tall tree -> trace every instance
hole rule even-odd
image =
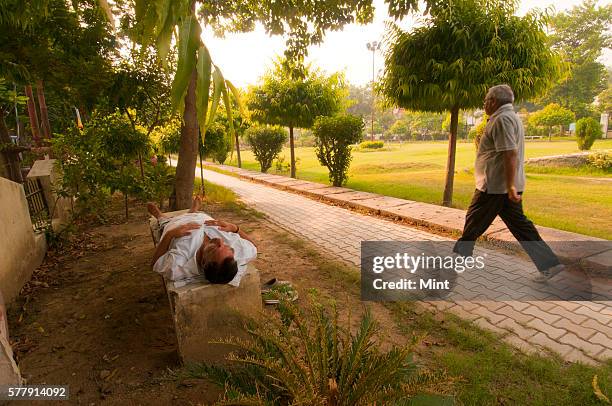
[[[226,106],[230,106],[230,95],[233,91],[237,97],[236,90],[231,83],[224,78],[220,69],[213,63],[208,50],[201,38],[201,28],[194,0],[184,1],[167,0],[156,2],[141,0],[131,1],[134,10],[125,10],[122,19],[122,26],[127,26],[126,31],[130,33],[132,39],[144,47],[155,46],[161,61],[166,64],[174,40],[177,44],[177,55],[176,72],[172,81],[171,96],[172,105],[182,113],[183,121],[179,154],[176,172],[174,208],[179,209],[189,207],[191,201],[198,153],[198,133],[205,137],[207,129],[213,122],[222,97]],[[231,108],[227,108],[228,117],[232,116]],[[108,11],[108,3],[100,1],[105,4]],[[231,126],[234,120],[229,120]]]
[[[572,111],[554,103],[551,103],[541,110],[529,115],[529,123],[536,126],[548,127],[549,142],[551,140],[552,134],[552,129],[555,125],[560,127],[560,135],[563,135],[564,131],[563,126],[566,126],[572,123],[575,119],[575,115]]]
[[[60,0],[35,0],[29,1],[5,0],[0,7],[0,78],[5,78],[4,87],[21,93],[27,84],[28,94],[32,89],[29,85],[36,82],[39,102],[46,99],[46,103],[42,105],[41,116],[44,120],[45,133],[62,131],[70,124],[73,113],[72,105],[87,109],[94,106],[99,100],[110,70],[110,56],[114,47],[113,38],[101,16],[96,0],[75,0],[72,4],[77,5],[78,13],[67,2]],[[5,146],[4,159],[9,162],[13,180],[20,180],[18,152],[29,149],[25,146]],[[8,115],[5,107],[0,113],[1,142],[7,144],[9,126],[17,125],[14,115]],[[34,108],[34,94],[31,92],[30,104]],[[38,123],[30,123],[33,129],[38,129]],[[46,126],[47,114],[52,128]],[[44,82],[44,97],[41,91]],[[25,137],[20,140],[27,143]]]
[[[559,74],[557,59],[546,43],[545,20],[541,15],[531,13],[523,17],[514,16],[516,3],[498,0],[456,0],[432,8],[430,17],[424,25],[409,32],[404,32],[396,26],[391,27],[388,33],[391,45],[385,57],[385,71],[378,88],[390,103],[413,110],[442,112],[450,110],[451,116],[446,179],[443,200],[444,205],[450,206],[452,202],[458,120],[460,110],[480,107],[488,87],[503,83],[509,84],[513,89],[518,100],[537,95],[548,87]]]
[[[607,74],[605,66],[597,61],[601,54],[603,49],[611,47],[612,37],[609,28],[612,23],[612,4],[597,6],[597,0],[585,0],[581,5],[573,7],[571,10],[557,14],[549,21],[552,32],[550,39],[551,46],[561,52],[568,65],[567,73],[550,91],[543,99],[544,103],[557,103],[577,113],[579,117],[590,115],[590,106],[596,95],[606,88],[606,80]]]
[[[176,33],[179,50],[176,76],[173,82],[173,98],[175,105],[184,107],[184,123],[176,182],[177,208],[189,207],[197,153],[197,121],[202,131],[210,123],[218,103],[214,102],[222,92],[224,99],[229,98],[229,92],[220,70],[215,66],[213,73],[213,83],[211,111],[207,119],[208,95],[212,65],[210,56],[200,38],[200,23],[211,27],[219,34],[228,31],[248,32],[255,29],[256,23],[260,23],[269,35],[287,35],[287,48],[285,52],[284,68],[295,78],[304,77],[303,63],[309,45],[321,43],[327,30],[337,30],[350,23],[367,23],[373,21],[374,9],[371,0],[338,0],[331,2],[316,0],[305,0],[297,3],[285,1],[235,0],[220,0],[199,2],[199,8],[196,14],[195,1],[162,0],[153,2],[142,0],[127,0],[132,6],[133,12],[127,13],[126,20],[134,24],[133,34],[144,44],[155,44],[162,58],[167,54]],[[386,0],[390,15],[395,18],[401,18],[418,7],[418,0]],[[440,0],[427,0],[428,4],[437,4]],[[106,0],[99,0],[101,4],[108,6]]]
[[[145,133],[148,137],[155,128],[168,120],[172,115],[170,99],[171,81],[170,72],[163,68],[154,50],[150,48],[146,48],[138,50],[133,47],[128,58],[123,59],[115,69],[107,95],[111,110],[117,108],[128,117],[134,129],[139,126],[145,129]]]
[[[597,101],[598,110],[602,113],[609,113],[612,117],[612,86],[609,86],[608,88],[599,94],[597,98],[598,102]]]
[[[44,84],[52,131],[63,131],[67,125],[71,124],[74,113],[73,106],[77,107],[86,115],[101,101],[101,96],[109,85],[111,74],[111,66],[115,50],[115,37],[102,16],[102,12],[96,0],[77,0],[70,2],[59,0],[38,0],[28,1],[8,0],[3,2],[0,14],[0,74],[19,87],[41,80]]]
[[[360,116],[369,117],[372,113],[373,104],[371,88],[367,86],[357,86],[349,84],[348,88],[349,92],[348,97],[348,102],[347,113]]]
[[[289,128],[289,134],[291,165],[291,177],[296,178],[294,143],[294,128],[311,128],[316,117],[333,115],[341,110],[346,95],[343,77],[338,74],[327,76],[305,69],[304,78],[296,79],[291,76],[282,63],[277,62],[274,69],[265,74],[259,86],[251,88],[247,103],[252,119],[260,123],[285,126]]]

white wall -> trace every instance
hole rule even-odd
[[[18,294],[23,285],[29,280],[33,271],[42,263],[46,250],[46,246],[44,234],[34,233],[29,214],[27,203],[22,185],[0,177],[0,291],[8,305]]]

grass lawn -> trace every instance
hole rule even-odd
[[[612,180],[612,176],[596,170],[543,170],[539,168],[527,168],[527,185],[524,204],[527,215],[537,224],[612,240]],[[354,153],[347,184],[349,188],[412,200],[437,204],[441,204],[444,185],[447,147],[447,142],[414,142],[401,144],[393,144],[383,150]],[[459,208],[466,209],[474,189],[474,181],[472,172],[475,150],[473,143],[458,143],[457,150],[453,206]],[[312,148],[303,147],[295,149],[298,160],[297,178],[323,183],[328,183],[328,171],[320,165]],[[527,141],[526,148],[526,158],[578,152],[575,140],[554,140],[550,141]],[[250,151],[242,151],[243,168],[259,170],[259,166]],[[596,140],[592,150],[612,149],[612,140]],[[281,154],[288,162],[290,154],[286,147]],[[235,155],[229,164],[236,165]]]

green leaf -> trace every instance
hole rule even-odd
[[[165,63],[169,51],[171,46],[173,32],[176,21],[175,22],[171,1],[164,1],[164,2],[156,4],[156,13],[158,16],[158,21],[156,25],[160,27],[157,36],[156,40],[158,52],[161,60]]]
[[[202,45],[198,51],[197,67],[196,106],[199,124],[202,137],[204,137],[206,130],[206,119],[208,107],[212,65],[210,54],[206,46]]]
[[[222,74],[216,65],[215,69],[212,74],[213,80],[213,97],[209,116],[208,118],[207,127],[210,127],[214,121],[221,96],[222,89],[224,86],[224,79]]]
[[[230,150],[233,150],[234,144],[234,134],[235,136],[234,130],[232,108],[228,90],[228,86],[226,86],[227,80],[222,85],[222,90],[223,99],[226,110],[227,117],[229,129],[228,136],[228,142],[230,146]]]
[[[233,95],[237,105],[240,113],[243,118],[246,118],[246,110],[243,102],[240,96],[240,93],[236,87],[228,80],[225,80],[226,84],[229,88]]]
[[[196,66],[196,52],[200,44],[200,26],[195,16],[190,16],[181,23],[179,31],[177,70],[173,81],[171,95],[173,108],[176,109],[180,101],[184,98],[192,73]]]

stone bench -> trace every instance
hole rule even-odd
[[[183,363],[198,362],[222,362],[232,349],[231,345],[212,343],[231,337],[243,338],[245,334],[243,326],[246,317],[257,317],[262,310],[259,271],[249,263],[238,287],[225,284],[221,285],[208,283],[203,277],[186,284],[182,281],[173,282],[161,277],[168,297],[178,343],[178,351]],[[154,244],[159,242],[161,234],[156,218],[151,218],[149,223]],[[164,214],[169,216],[173,216],[187,212],[183,210]]]

